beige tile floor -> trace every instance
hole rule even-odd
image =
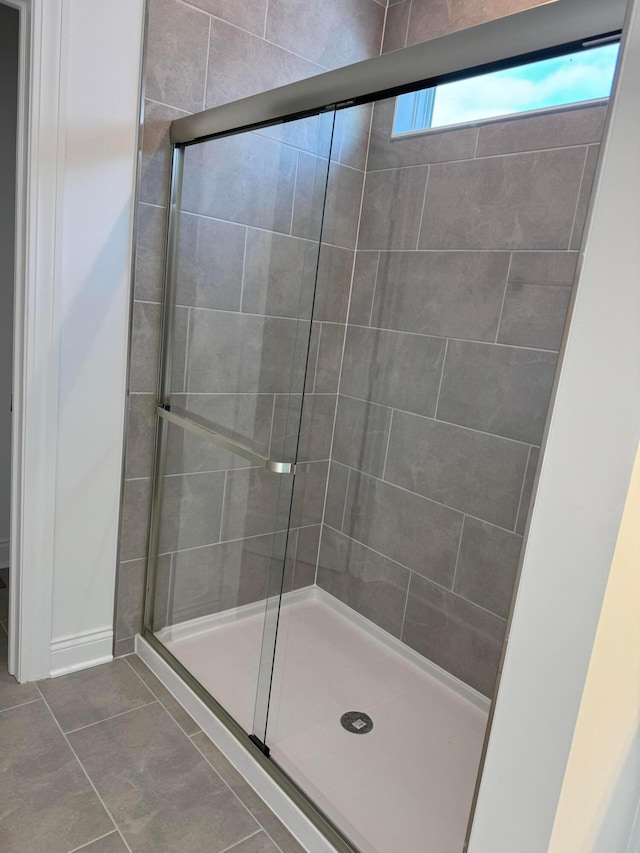
[[[300,853],[301,847],[137,656],[130,656],[93,669],[37,683],[20,685],[6,672],[6,588],[0,591],[0,832],[0,849],[5,853],[68,853],[81,850],[90,853],[203,853]]]

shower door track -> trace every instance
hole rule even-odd
[[[173,121],[170,130],[173,153],[163,316],[163,353],[159,384],[151,524],[149,538],[144,627],[141,636],[206,706],[216,719],[244,748],[333,848],[340,853],[358,853],[358,849],[293,779],[272,760],[229,713],[154,634],[154,593],[162,496],[161,477],[166,451],[166,426],[171,423],[205,438],[276,474],[294,474],[295,464],[270,459],[170,409],[169,395],[172,355],[172,312],[167,310],[175,290],[178,225],[185,148],[192,144],[370,102],[537,59],[548,58],[592,47],[594,40],[616,38],[623,28],[627,0],[556,0],[550,3],[391,53]],[[464,849],[468,846],[493,710],[492,704]],[[493,697],[499,688],[499,674]],[[505,642],[511,626],[507,624]]]

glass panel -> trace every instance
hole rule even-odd
[[[341,185],[343,196],[336,204],[330,182],[322,240],[340,245],[350,258],[353,275],[341,280],[335,258],[322,244],[316,303],[334,305],[332,319],[319,321],[319,356],[313,393],[305,393],[300,448],[313,465],[328,465],[326,499],[316,515],[312,487],[295,486],[290,559],[292,578],[281,607],[267,735],[272,757],[363,851],[452,853],[463,848],[528,511],[606,110],[602,104],[435,134],[391,139],[395,98],[375,103],[366,161]],[[349,208],[348,195],[362,203],[356,240],[346,242],[347,228],[336,226]],[[337,115],[336,132],[354,134],[367,117],[348,110]]]
[[[268,129],[205,142],[185,149],[181,194],[177,194],[174,276],[167,347],[172,364],[164,397],[172,422],[160,417],[161,472],[155,483],[155,510],[158,546],[153,629],[170,650],[245,729],[263,737],[280,593],[283,583],[294,475],[264,469],[268,460],[295,463],[310,336],[319,243],[334,115],[325,114]],[[228,445],[224,449],[205,435],[187,430],[191,421],[264,458],[248,459]]]

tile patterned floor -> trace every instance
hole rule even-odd
[[[0,627],[0,849],[5,853],[69,853],[82,850],[91,853],[250,853],[302,853],[302,848],[138,657],[130,656],[93,669],[34,684],[19,685],[6,670],[7,638]],[[2,612],[4,590],[0,590],[0,623],[7,624]]]

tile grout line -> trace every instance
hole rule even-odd
[[[393,564],[407,571],[410,575],[419,577],[441,590],[455,596],[476,608],[506,623],[505,618],[455,591],[433,579],[377,550],[366,543],[342,531],[337,530],[333,527],[325,522],[326,526],[335,533],[339,534],[363,547]],[[505,532],[513,534],[513,532],[506,530]]]
[[[378,279],[381,256],[382,253],[379,249],[377,253],[376,269],[374,279],[374,283],[371,301],[371,306],[369,314],[369,327],[372,327],[375,302],[377,287],[377,283]],[[348,318],[348,325],[354,325],[349,322]]]
[[[108,833],[107,833],[102,836],[95,838],[79,847],[74,848],[68,853],[81,853],[82,850],[85,850],[95,843],[110,837],[113,835],[119,835],[118,829],[115,829]]]
[[[243,258],[240,294],[240,308],[238,313],[244,314],[243,306],[244,300],[245,287],[246,265],[249,226],[243,226],[245,231],[244,238]]]
[[[400,635],[398,638],[400,642],[404,642],[402,639],[404,632],[406,617],[408,606],[413,572],[409,569],[409,576],[407,585],[407,589],[400,628]]]
[[[437,415],[439,404],[440,399],[440,395],[444,377],[445,368],[448,350],[449,338],[447,338],[445,342],[445,346],[443,356],[441,373],[440,378],[434,411],[433,418],[434,421],[438,420]],[[438,422],[447,423],[442,421]],[[490,435],[494,434],[486,433]]]
[[[496,523],[483,518],[467,511],[450,506],[435,499],[409,489],[396,483],[387,480],[383,480],[375,475],[355,469],[351,469],[357,474],[398,489],[403,492],[422,499],[460,515],[466,515],[474,519],[490,525],[510,534],[514,532],[512,528],[505,527]],[[352,467],[340,462],[347,467]]]
[[[267,24],[269,5],[269,0],[266,0],[265,5],[264,21],[263,32],[263,39],[266,40],[267,28]]]
[[[389,6],[385,5],[384,10],[385,8],[384,14],[383,23],[380,41],[380,45],[378,55],[379,56],[383,55],[384,42],[385,38],[388,16]]]
[[[191,307],[187,307],[187,324],[185,336],[185,361],[182,380],[184,391],[181,393],[187,394],[188,371],[189,363],[189,352],[191,328]]]
[[[347,482],[346,486],[341,520],[341,532],[343,532],[345,524],[347,502],[350,484],[352,469],[351,467],[347,467]],[[324,524],[324,518],[323,521]]]
[[[211,41],[212,21],[212,16],[209,16],[209,21],[207,43],[207,49],[205,69],[203,98],[202,105],[202,109],[206,110],[208,79],[210,56]]]
[[[247,841],[259,834],[262,828],[261,828],[247,836],[241,839],[232,845],[223,849],[220,853],[233,853],[234,849],[238,848],[238,845],[242,844]]]
[[[566,251],[571,251],[571,247],[574,235],[577,220],[577,216],[583,189],[587,163],[589,154],[590,146],[587,146],[580,180],[576,203],[574,210],[572,225],[567,248]]]
[[[89,774],[77,754],[54,714],[49,704],[40,689],[39,685],[35,682],[38,691],[55,724],[62,735],[68,747],[75,758],[79,766],[86,777],[98,800],[100,802],[109,818],[112,822],[116,831],[119,835],[129,853],[132,853],[131,849],[113,816],[98,791]]]
[[[409,0],[409,8],[407,17],[407,21],[405,30],[405,34],[403,47],[407,47],[408,41],[410,26],[412,11],[413,0]]]
[[[472,338],[466,338],[453,335],[440,335],[430,332],[424,332],[377,326],[373,326],[350,322],[346,323],[323,320],[318,322],[320,324],[341,327],[350,327],[408,335],[432,338],[436,340],[448,340],[457,341],[468,344],[484,345],[558,355],[558,350],[545,348],[502,343],[494,340],[483,340]],[[219,314],[275,320],[283,320],[297,322],[296,318],[279,315],[266,315],[215,308],[200,307],[177,304],[175,307],[190,311],[212,312]],[[178,392],[184,394],[188,393],[192,395],[199,394],[212,396],[218,394],[232,394],[236,396],[266,394],[275,392],[232,392],[218,391],[206,392]],[[534,284],[556,288],[571,287],[572,283],[521,282],[524,284]],[[152,395],[152,391],[133,391],[132,394],[143,394]],[[557,253],[566,254],[558,249]],[[155,305],[160,303],[145,303]],[[504,253],[505,250],[497,250]]]
[[[431,165],[427,164],[427,173],[424,192],[423,199],[417,232],[416,245],[415,251],[419,251],[420,238],[421,236],[427,195],[429,179],[431,170]]]
[[[198,731],[193,733],[193,735],[189,735],[178,722],[154,690],[148,685],[137,671],[126,658],[130,656],[125,656],[124,659],[131,670],[150,693],[154,696],[156,700],[169,714],[176,724],[185,735],[186,737],[190,738],[194,735],[200,733],[201,729],[198,726]],[[193,719],[173,695],[168,691],[172,697],[188,715],[190,719]],[[133,653],[137,658],[137,653]],[[193,721],[196,726],[198,725]]]
[[[498,344],[499,343],[498,339],[500,334],[500,329],[502,321],[504,308],[509,285],[512,264],[513,262],[514,253],[513,250],[510,254],[509,262],[507,270],[501,305],[497,323],[494,344]]]
[[[14,710],[18,708],[22,708],[29,704],[33,704],[35,702],[41,701],[40,697],[32,699],[4,708],[0,709],[0,715],[6,712]]]
[[[391,414],[389,424],[388,433],[385,452],[383,465],[382,478],[380,478],[384,481],[387,465],[390,443],[394,415],[395,413],[395,408],[391,407]]]
[[[523,480],[520,492],[520,496],[514,525],[513,532],[516,533],[520,517],[520,513],[522,506],[522,500],[523,500],[525,484],[527,479],[533,446],[530,446],[524,473]]]
[[[195,6],[187,0],[178,0],[182,5],[186,5],[195,10],[207,15],[210,19],[214,19],[219,21],[226,26],[232,27],[234,30],[238,30],[253,38],[271,45],[290,55],[294,56],[318,68],[325,72],[331,69],[316,62],[279,44],[246,29],[234,23],[219,16],[210,13]],[[172,106],[167,104],[166,106]]]
[[[101,723],[116,719],[130,713],[157,703],[157,699],[155,698],[151,701],[127,710],[93,722],[83,726],[65,732],[65,735],[69,735],[92,727]]]
[[[317,375],[319,362],[320,350],[320,346],[322,334],[322,322],[320,321],[313,321],[313,318],[311,322],[312,332],[314,322],[316,323],[317,332],[317,336],[315,360],[313,375],[312,389],[311,393],[315,394],[316,392]],[[336,393],[335,391],[330,393]],[[310,340],[311,342],[311,335]]]
[[[448,166],[461,163],[476,163],[491,159],[497,159],[517,157],[528,157],[532,155],[587,148],[601,144],[597,142],[580,142],[576,143],[548,148],[533,149],[522,151],[516,151],[497,153],[492,153],[475,157],[463,157],[451,160],[442,160],[431,163],[389,166],[381,169],[372,169],[371,173],[385,172],[423,168],[426,166]]]
[[[466,515],[463,515],[461,528],[456,558],[451,584],[451,592],[455,592],[455,584],[456,580],[459,561],[460,558],[461,548],[464,532],[465,525]]]
[[[291,211],[288,235],[287,236],[293,237],[293,227],[295,215],[297,192],[298,176],[300,164],[300,150],[297,150],[296,158],[296,162],[291,200]]]
[[[251,811],[249,808],[232,786],[209,760],[205,754],[194,740],[197,735],[202,735],[208,739],[220,751],[213,740],[204,732],[201,731],[189,737],[189,739],[194,747],[242,806],[248,814],[256,823],[259,828],[256,832],[263,831],[276,847],[278,851],[282,852],[281,848],[271,836],[267,830]],[[229,762],[242,779],[245,784],[249,784],[231,762]],[[269,811],[277,817],[261,798],[261,802],[265,804]],[[241,843],[242,839],[235,844]],[[253,788],[249,786],[254,793]],[[230,849],[233,849],[234,844]]]

